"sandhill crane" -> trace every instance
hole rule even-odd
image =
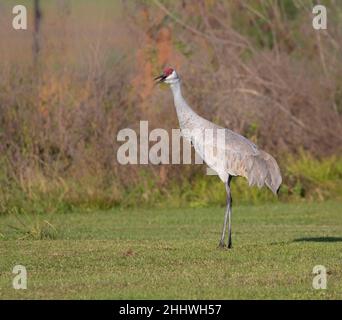
[[[228,129],[223,128],[199,116],[187,103],[182,96],[180,79],[174,69],[167,67],[162,74],[154,79],[159,83],[164,82],[170,85],[173,94],[176,111],[182,135],[186,139],[191,142],[197,152],[210,168],[211,167],[216,172],[225,185],[227,196],[227,201],[221,238],[219,243],[219,247],[225,247],[224,242],[227,224],[228,224],[228,240],[227,247],[231,249],[232,245],[231,234],[232,230],[231,226],[232,222],[232,199],[230,185],[232,177],[237,176],[241,176],[247,178],[249,185],[256,185],[259,187],[266,185],[275,195],[278,192],[282,179],[278,164],[274,158],[266,152],[259,149],[256,145],[246,138]],[[216,139],[203,139],[206,130],[211,130]],[[204,151],[208,147],[212,148],[215,152],[209,153]],[[219,135],[219,131],[224,133],[223,137]]]

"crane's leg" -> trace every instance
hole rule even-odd
[[[219,247],[223,248],[225,246],[224,241],[226,231],[226,227],[228,218],[228,207],[227,205],[224,217],[224,221],[222,231],[221,239],[219,243]]]
[[[228,219],[228,248],[232,248],[231,230],[232,228],[232,199],[230,186],[231,176],[229,176],[226,186],[227,196],[227,201]]]
[[[219,243],[219,247],[224,247],[224,240],[226,231],[226,227],[228,223],[228,235],[229,236],[228,241],[228,246],[230,249],[231,245],[231,202],[232,204],[231,197],[230,186],[231,176],[229,176],[225,187],[226,187],[227,197],[226,209],[224,217],[224,221],[222,231],[221,239]]]

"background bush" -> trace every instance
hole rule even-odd
[[[190,105],[203,116],[244,135],[275,156],[280,163],[284,179],[284,185],[280,195],[283,200],[335,198],[341,196],[342,88],[342,62],[341,58],[342,32],[342,4],[337,1],[322,1],[328,8],[328,30],[315,31],[312,27],[312,2],[303,0],[285,1],[123,1],[41,1],[42,18],[40,32],[35,35],[39,41],[40,52],[32,51],[33,25],[25,33],[11,29],[11,9],[16,2],[8,0],[0,3],[0,212],[51,212],[71,210],[76,207],[81,208],[143,205],[202,206],[224,203],[224,189],[217,177],[204,176],[204,166],[121,166],[116,162],[117,132],[126,127],[138,129],[140,120],[148,120],[150,128],[162,127],[170,131],[178,125],[169,88],[154,88],[153,79],[165,65],[174,66],[183,79],[184,93]],[[238,179],[234,186],[235,199],[257,203],[274,200],[269,192],[246,188],[246,181]],[[29,2],[27,6],[32,17],[33,9]]]

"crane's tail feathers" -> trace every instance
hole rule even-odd
[[[282,179],[279,167],[275,159],[270,155],[264,151],[260,150],[260,154],[256,156],[249,157],[248,165],[246,167],[246,173],[249,185],[256,185],[260,188],[266,184],[269,189],[276,195],[282,182]]]

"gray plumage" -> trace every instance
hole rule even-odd
[[[192,143],[196,151],[206,163],[210,167],[218,174],[221,180],[225,183],[227,192],[227,207],[220,246],[224,246],[224,236],[227,222],[229,225],[229,232],[228,247],[231,248],[231,209],[232,203],[230,189],[230,182],[232,177],[237,176],[241,176],[246,178],[251,186],[255,185],[260,188],[265,185],[275,194],[277,193],[282,181],[280,170],[276,161],[271,155],[260,149],[252,142],[246,138],[230,130],[219,126],[203,118],[193,111],[182,96],[180,79],[175,71],[171,68],[167,68],[163,75],[157,78],[162,82],[169,83],[173,93],[174,101],[182,135],[186,139]],[[206,131],[212,132],[213,139],[206,139]],[[208,149],[213,149],[212,153],[205,152]]]

